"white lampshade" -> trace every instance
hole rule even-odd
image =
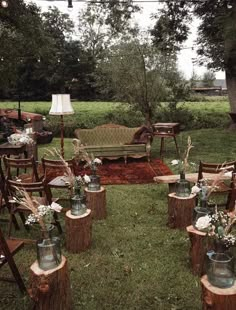
[[[70,98],[70,94],[53,94],[52,97],[52,103],[51,108],[49,112],[49,114],[54,115],[59,115],[74,114],[74,112],[73,108],[71,104]]]

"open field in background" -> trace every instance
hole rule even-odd
[[[106,220],[93,222],[93,241],[91,249],[81,254],[71,254],[66,251],[64,245],[64,239],[62,235],[63,253],[68,260],[74,305],[74,310],[197,310],[201,310],[201,292],[199,278],[191,274],[188,257],[190,244],[186,231],[171,230],[166,226],[167,220],[167,185],[147,184],[149,185],[126,185],[106,186],[108,216]],[[199,159],[214,162],[223,162],[236,158],[236,133],[222,128],[192,130],[184,131],[177,137],[179,146],[183,150],[189,135],[191,136],[194,147],[190,153],[190,161],[198,163]],[[15,310],[28,309],[29,299],[21,296],[14,284],[7,284],[0,281],[1,309],[8,310]],[[16,261],[27,285],[29,284],[29,268],[36,258],[36,252],[34,246],[26,245],[23,251],[16,256]],[[170,161],[177,158],[174,142],[168,137],[165,141],[166,150],[164,161],[170,167]],[[60,139],[55,137],[50,145],[39,145],[38,153],[40,159],[47,148],[55,147],[60,148]],[[73,155],[72,136],[65,139],[65,155],[68,159]],[[78,103],[78,109],[87,109],[86,113],[95,117],[94,103]],[[154,138],[152,149],[152,158],[159,158],[160,139]],[[225,107],[221,112],[225,113],[229,110],[227,102],[215,103],[220,108]],[[33,235],[37,237],[38,233],[37,229],[31,229]],[[208,102],[202,106],[202,110],[209,109]],[[63,225],[65,216],[61,213],[60,217]],[[107,104],[106,109],[112,108],[112,104]],[[198,104],[195,102],[190,104],[196,108]],[[7,224],[1,224],[6,230]],[[8,273],[7,266],[3,272]],[[100,107],[104,112],[103,103]],[[20,233],[26,235],[23,229]],[[73,103],[76,110],[77,103]],[[101,103],[96,103],[97,108]],[[211,102],[212,108],[215,104]],[[49,108],[51,103],[47,103]]]
[[[229,110],[229,104],[226,97],[208,97],[206,102],[203,97],[199,97],[199,101],[195,101],[179,103],[176,110],[170,110],[167,103],[163,103],[155,110],[153,118],[153,122],[179,122],[184,130],[207,128],[226,128],[230,122],[230,118],[228,114]],[[76,114],[66,116],[64,117],[65,129],[65,137],[71,137],[76,128],[91,128],[106,123],[115,123],[131,127],[139,126],[144,123],[144,119],[140,112],[136,111],[131,111],[126,104],[107,102],[81,102],[73,101],[72,104]],[[46,116],[45,127],[48,130],[53,132],[55,136],[60,136],[60,122],[59,117],[48,115],[51,106],[51,102],[22,102],[21,107],[22,111],[34,112],[42,114]],[[0,102],[0,108],[18,108],[18,103],[16,102]]]

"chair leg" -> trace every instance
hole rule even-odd
[[[177,154],[179,157],[180,155],[178,147],[177,141],[175,136],[173,136],[175,143]]]
[[[24,215],[23,212],[19,212],[19,215],[26,230],[29,231],[29,226],[25,224],[26,220]]]
[[[61,225],[59,221],[58,216],[56,212],[55,211],[53,215],[55,222],[55,226],[56,224],[59,233],[61,234],[63,232],[62,229]]]
[[[9,266],[16,281],[22,293],[26,292],[26,288],[21,276],[15,263],[12,257],[9,256],[7,259]]]
[[[163,158],[164,146],[164,137],[161,137],[161,141],[160,154],[160,158],[162,159]]]

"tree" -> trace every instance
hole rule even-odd
[[[133,5],[133,0],[123,1],[114,0],[108,1],[92,2],[88,3],[86,9],[81,11],[78,17],[79,19],[78,28],[79,32],[80,42],[88,57],[87,62],[89,65],[90,72],[88,72],[87,77],[88,84],[92,93],[93,90],[93,97],[97,97],[96,86],[94,74],[97,69],[98,62],[103,59],[105,51],[123,34],[129,31],[132,31],[129,22],[133,13],[138,11],[140,7]]]
[[[215,77],[215,73],[211,71],[208,71],[203,74],[202,83],[204,87],[213,87],[214,85]]]
[[[158,49],[150,45],[147,41],[141,42],[137,39],[129,39],[113,46],[110,52],[99,65],[100,66],[97,80],[99,81],[101,87],[108,92],[112,90],[115,95],[115,99],[127,102],[135,110],[141,111],[149,127],[152,123],[152,117],[157,106],[164,98],[168,98],[175,106],[178,99],[184,96],[183,85],[180,85],[183,81],[177,71],[176,66],[176,59],[171,56],[163,56]]]
[[[236,39],[235,35],[236,27],[236,0],[220,0],[191,1],[183,0],[178,1],[170,0],[166,0],[164,7],[155,17],[157,21],[152,31],[153,39],[154,44],[161,44],[161,48],[172,52],[181,48],[181,44],[186,40],[189,31],[189,27],[185,24],[189,24],[194,15],[202,21],[198,29],[198,38],[197,40],[199,60],[199,64],[207,64],[208,69],[217,70],[225,70],[230,106],[232,112],[236,113]]]

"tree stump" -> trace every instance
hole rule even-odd
[[[96,220],[101,220],[106,218],[107,217],[106,204],[106,191],[104,187],[100,187],[102,188],[98,191],[89,191],[88,188],[85,188],[86,202],[87,207],[90,209],[91,209],[92,214],[92,218]]]
[[[209,282],[206,275],[204,275],[201,279],[202,294],[202,298],[203,310],[232,310],[236,309],[236,282],[232,287],[228,288],[220,288],[212,286]]]
[[[175,228],[184,229],[188,226],[192,224],[193,216],[193,211],[195,207],[196,194],[192,194],[188,197],[179,197],[174,194],[176,193],[171,193],[169,194],[168,195],[168,224],[170,228]]]
[[[53,269],[45,271],[40,269],[37,261],[32,264],[30,268],[30,286],[29,293],[31,297],[34,301],[35,305],[34,309],[39,310],[43,310],[47,309],[54,310],[59,310],[72,309],[71,293],[70,288],[70,283],[68,271],[66,258],[62,255],[62,260],[60,265]]]
[[[208,249],[208,244],[205,232],[200,232],[202,231],[197,230],[191,225],[186,228],[186,229],[188,233],[191,245],[189,253],[190,257],[190,261],[192,270],[193,273],[200,276],[204,274],[205,272],[204,268],[204,264],[206,256],[206,253]]]
[[[92,223],[91,210],[89,209],[88,208],[84,214],[80,216],[76,216],[72,215],[70,210],[66,212],[65,220],[66,234],[66,248],[69,252],[74,253],[78,253],[86,250],[91,246],[92,232]]]

